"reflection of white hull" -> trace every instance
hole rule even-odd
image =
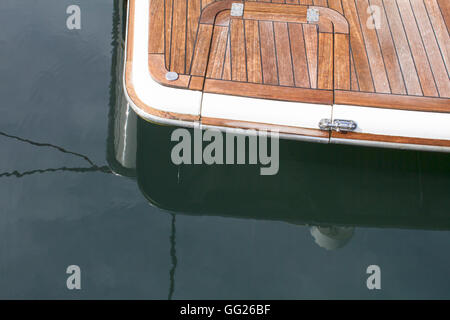
[[[125,168],[130,169],[136,169],[136,154],[137,140],[136,136],[137,118],[136,114],[128,104],[122,104],[119,108],[119,113],[115,119],[114,134],[115,139],[114,142],[115,159]]]
[[[161,2],[160,0],[130,0],[127,27],[126,63],[124,77],[125,94],[130,105],[139,116],[152,122],[188,127],[198,126],[206,128],[212,127],[222,129],[229,128],[275,130],[284,138],[327,143],[348,144],[405,149],[450,152],[450,99],[392,95],[393,107],[386,107],[386,95],[375,95],[377,103],[385,103],[371,108],[365,103],[361,106],[348,103],[332,103],[281,101],[276,99],[249,97],[253,93],[225,94],[206,90],[209,78],[201,78],[206,84],[200,89],[191,88],[195,80],[202,77],[180,74],[178,80],[170,81],[165,78],[167,71],[164,64],[164,54],[150,52],[149,43],[149,20],[150,4]],[[358,126],[350,132],[344,133],[334,128],[323,128],[318,125],[324,119],[350,119]],[[433,109],[429,112],[419,104],[433,103]],[[417,104],[409,110],[405,105],[409,100]],[[343,95],[347,92],[336,90],[334,96]],[[312,101],[321,97],[307,96]],[[347,91],[350,97],[355,97],[354,92]],[[222,3],[233,3],[228,0],[223,0]],[[321,90],[316,90],[319,96]]]
[[[118,23],[115,27],[114,33],[115,37],[115,48],[112,67],[114,74],[113,79],[111,84],[112,92],[110,111],[109,135],[108,150],[108,161],[114,173],[126,176],[134,176],[136,167],[137,129],[137,116],[128,103],[122,85],[122,81],[116,80],[122,78],[124,61],[124,38],[122,24]],[[118,4],[117,7],[118,21],[123,21],[124,14],[122,5]]]

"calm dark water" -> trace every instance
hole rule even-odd
[[[150,299],[239,298],[297,299],[302,298],[450,298],[450,155],[283,142],[280,146],[280,173],[272,177],[259,177],[259,168],[248,166],[176,166],[169,164],[171,127],[158,127],[139,120],[130,139],[138,150],[136,168],[123,168],[114,156],[120,136],[114,128],[123,114],[120,75],[123,53],[121,3],[110,0],[81,1],[53,0],[2,0],[0,4],[0,94],[2,98],[0,125],[0,298],[50,299],[57,298],[146,298]],[[339,228],[352,234],[344,246],[335,250],[327,250],[316,243],[311,233],[315,226]],[[76,2],[82,9],[82,30],[71,31],[66,28],[66,8]],[[66,267],[75,264],[82,269],[82,290],[70,292],[66,287]],[[380,265],[382,290],[368,290],[366,268],[370,265]]]

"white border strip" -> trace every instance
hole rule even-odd
[[[445,140],[450,140],[450,114],[446,113],[425,112],[401,110],[367,107],[362,107],[346,105],[334,105],[333,110],[333,118],[352,120],[356,122],[358,126],[355,132],[359,133],[400,137],[411,138]],[[336,138],[331,137],[330,142],[336,144],[344,144],[410,150],[440,152],[450,152],[450,147],[414,144],[408,144],[377,141],[360,140]]]
[[[264,99],[243,97],[227,95],[204,93],[202,107],[202,117],[207,117],[231,120],[252,122],[294,127],[314,129],[319,129],[319,123],[321,119],[327,118],[331,118],[332,110],[332,106],[328,105],[301,103]]]
[[[403,137],[416,138],[446,140],[450,140],[450,113],[444,113],[425,112],[401,110],[343,105],[334,105],[333,116],[334,119],[346,119],[355,121],[358,125],[356,132],[362,133]]]

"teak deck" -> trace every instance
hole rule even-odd
[[[205,77],[204,87],[196,81],[190,86],[194,89],[202,89],[206,92],[223,93],[303,102],[336,103],[402,108],[410,110],[441,111],[450,112],[450,82],[449,78],[450,58],[450,42],[446,23],[450,18],[448,0],[363,0],[245,1],[244,14],[240,17],[230,17],[230,5],[240,1],[162,0],[151,0],[150,54],[164,55],[166,69],[183,75]],[[366,26],[370,22],[369,5],[382,7],[380,29],[371,29]],[[323,6],[328,8],[320,8],[320,19],[326,18],[322,25],[308,23],[306,13],[308,6]]]
[[[134,10],[135,1],[150,1],[148,57],[149,70],[152,77],[162,85],[208,93],[324,105],[343,105],[441,113],[450,113],[450,39],[449,35],[450,19],[450,0],[256,0],[251,1],[221,0],[130,0],[130,10]],[[203,123],[212,125],[235,126],[237,121],[232,122],[204,117]],[[197,119],[174,113],[161,115],[173,119],[193,121],[202,119],[200,114]],[[312,22],[307,16],[308,9],[318,9],[320,21]],[[242,15],[231,15],[231,6],[237,3],[244,4]],[[165,74],[170,71],[177,72],[178,80],[168,81]],[[327,136],[317,131],[302,134],[314,136]],[[297,129],[291,129],[283,132],[298,134]],[[128,60],[132,49],[128,46]],[[353,133],[352,139],[356,139],[358,133]],[[450,146],[447,142],[438,145]],[[264,128],[271,128],[268,122]]]

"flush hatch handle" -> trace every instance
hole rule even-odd
[[[328,131],[345,132],[350,132],[356,130],[357,126],[357,124],[355,121],[351,120],[336,119],[332,121],[331,119],[322,119],[319,123],[319,128],[322,130]]]

